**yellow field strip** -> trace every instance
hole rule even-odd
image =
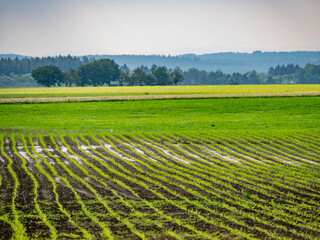
[[[207,85],[185,86],[116,86],[108,87],[110,86],[90,87],[91,86],[83,87],[50,87],[4,88],[0,88],[0,95],[7,95],[16,94],[21,95],[28,94],[32,94],[36,95],[41,94],[80,94],[85,95],[89,94],[108,95],[142,95],[148,92],[150,95],[159,94],[173,94],[175,93],[182,94],[199,93],[197,94],[212,93],[225,93],[248,92],[277,92],[300,91],[316,91],[320,90],[319,84],[286,84],[280,85]]]
[[[0,99],[0,103],[34,103],[57,102],[79,102],[102,101],[114,101],[137,100],[149,100],[172,99],[180,99],[213,98],[231,98],[254,97],[288,97],[311,96],[320,96],[320,91],[297,91],[293,92],[260,92],[238,93],[228,93],[206,94],[184,94],[162,95],[135,95],[113,96],[103,96],[81,97],[55,97],[33,98],[8,98]]]

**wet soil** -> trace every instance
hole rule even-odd
[[[303,234],[308,234],[315,239],[320,236],[320,222],[315,203],[320,201],[319,186],[306,181],[294,190],[272,183],[272,168],[261,170],[257,166],[247,171],[245,165],[232,177],[227,173],[240,166],[213,156],[196,146],[194,141],[180,136],[165,136],[149,134],[138,140],[130,135],[106,137],[97,136],[98,142],[88,135],[84,137],[96,148],[78,148],[88,144],[79,137],[75,136],[77,143],[69,137],[63,137],[70,149],[61,142],[60,136],[54,138],[60,149],[56,149],[50,137],[43,137],[49,153],[40,149],[39,153],[48,163],[33,153],[36,159],[26,155],[27,167],[34,176],[39,185],[37,190],[39,206],[57,231],[59,239],[84,238],[80,228],[85,229],[97,239],[103,239],[102,230],[83,210],[78,198],[83,201],[87,210],[101,222],[105,223],[117,239],[139,239],[123,221],[116,220],[102,203],[106,204],[122,218],[132,223],[138,231],[144,232],[149,239],[172,239],[166,231],[170,230],[182,235],[187,239],[200,239],[196,233],[184,226],[190,225],[199,231],[224,239],[244,239],[223,226],[241,231],[258,239],[272,239],[271,233],[276,233],[280,237],[286,237],[290,239],[305,239]],[[50,231],[40,218],[34,204],[34,182],[22,167],[22,159],[14,153],[11,141],[5,141],[5,151],[13,160],[12,169],[17,175],[20,184],[15,204],[28,237],[42,239],[50,238]],[[0,152],[0,172],[2,179],[0,190],[0,217],[6,216],[9,222],[14,218],[11,209],[14,180],[7,168],[8,160]],[[274,203],[294,220],[290,221],[264,214],[258,205],[274,206]],[[238,179],[246,172],[268,171],[269,179],[253,180],[249,183],[244,179]],[[0,218],[0,239],[10,239],[14,233],[11,225]],[[189,161],[190,165],[181,162],[150,144],[153,141],[170,150],[176,156]],[[145,148],[156,156],[157,163],[147,158],[156,158],[145,152],[140,156],[124,143],[132,144],[141,151]],[[34,165],[39,160],[40,167],[55,181],[58,200],[54,194],[52,183]],[[239,203],[238,198],[245,199],[244,192],[249,190],[255,198],[248,197],[248,206]],[[184,223],[180,225],[171,220],[165,219],[147,204],[152,204],[159,212]],[[59,201],[75,223],[71,223],[66,215],[61,212],[56,201]],[[36,146],[41,147],[40,140],[35,137],[26,140],[31,153],[30,139]],[[115,146],[112,151],[102,148],[99,143],[108,144],[110,140]],[[188,150],[183,147],[184,143],[198,153],[197,157],[187,154]],[[257,187],[263,188],[265,186],[272,186],[276,191],[269,190],[262,193]],[[21,139],[17,138],[17,149],[24,152]],[[293,209],[296,205],[306,206],[297,212]],[[52,172],[47,164],[51,165],[56,170],[57,176]],[[223,141],[213,140],[220,146],[224,145]],[[255,218],[248,217],[245,213],[254,214]],[[153,221],[161,222],[162,227],[157,226]],[[296,220],[304,215],[304,221]],[[224,171],[215,171],[214,166]],[[280,208],[283,206],[290,206],[293,208]],[[119,182],[131,189],[124,188]],[[262,223],[259,219],[263,219],[267,223]],[[210,183],[210,187],[203,184]],[[217,223],[212,225],[211,220]],[[241,149],[241,144],[236,145]],[[278,177],[276,171],[274,177]]]

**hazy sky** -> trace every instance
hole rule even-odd
[[[241,52],[250,52],[254,50],[271,51],[320,50],[320,0],[0,0],[0,53],[13,53],[33,56],[62,55],[70,54],[74,55],[93,54],[155,54],[174,55],[186,53],[206,53],[232,51]]]

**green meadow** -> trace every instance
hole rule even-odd
[[[30,104],[0,104],[0,133],[7,133],[75,133],[98,132],[125,132],[186,131],[233,130],[288,130],[319,129],[320,123],[320,97],[276,97],[272,98],[229,98],[162,100],[125,101],[103,102],[54,103]]]

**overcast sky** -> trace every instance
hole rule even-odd
[[[207,53],[233,51],[238,52],[250,52],[254,50],[275,51],[320,50],[320,0],[112,0],[0,0],[0,53],[13,53],[34,56],[61,55],[106,54],[153,54],[174,55],[186,53]]]

